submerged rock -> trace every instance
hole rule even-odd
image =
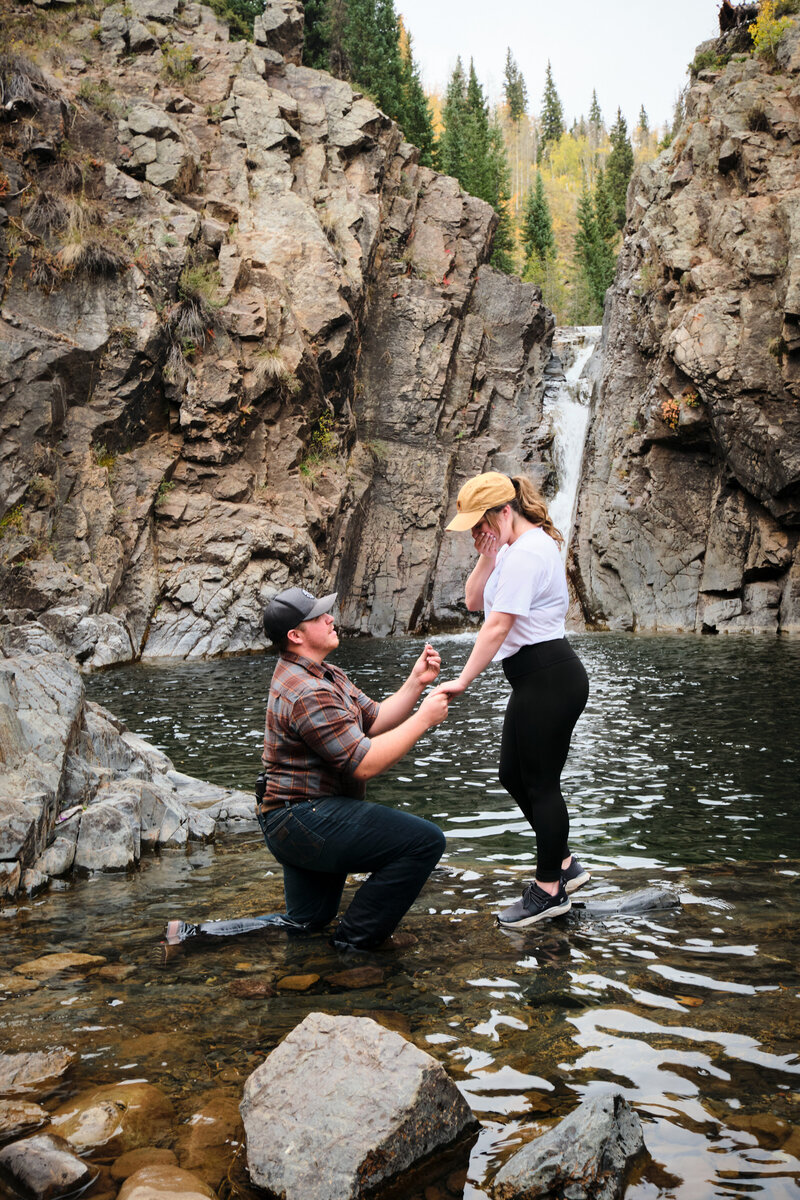
[[[276,986],[279,991],[290,991],[303,992],[308,990],[319,982],[320,978],[319,974],[309,973],[308,974],[285,976],[278,980]]]
[[[61,952],[42,956],[14,967],[14,972],[29,979],[48,979],[55,975],[65,972],[84,974],[104,965],[107,961],[105,957],[77,952]]]
[[[38,981],[29,979],[12,973],[8,974],[0,975],[0,992],[12,995],[17,995],[36,990],[41,985]]]
[[[635,915],[645,912],[681,908],[680,897],[670,888],[648,887],[630,892],[624,892],[607,900],[587,900],[581,911],[590,918],[599,918],[617,915]]]
[[[36,1200],[55,1200],[75,1192],[89,1183],[96,1172],[73,1152],[70,1146],[61,1138],[48,1133],[13,1143],[0,1151],[0,1170],[4,1171],[21,1193],[32,1197]]]
[[[246,1131],[248,1168],[254,1183],[290,1200],[354,1200],[391,1181],[429,1156],[465,1139],[478,1129],[469,1107],[440,1063],[397,1034],[386,1030],[369,1019],[312,1013],[303,1020],[247,1079],[241,1109]]]
[[[157,1164],[143,1167],[128,1177],[119,1192],[118,1200],[174,1200],[178,1197],[182,1200],[217,1200],[216,1192],[198,1176],[174,1166]]]
[[[191,1115],[181,1127],[175,1147],[181,1169],[195,1172],[211,1187],[218,1187],[227,1174],[236,1150],[243,1140],[242,1120],[236,1099],[223,1093],[214,1092],[198,1098]]]
[[[4,1143],[14,1138],[18,1138],[35,1130],[45,1123],[49,1119],[47,1111],[37,1104],[20,1100],[0,1100],[0,1142]]]
[[[47,1051],[23,1052],[10,1055],[0,1053],[0,1096],[20,1096],[30,1093],[42,1094],[50,1090],[78,1058],[77,1053],[61,1047]]]
[[[576,1110],[546,1133],[526,1145],[506,1162],[494,1179],[492,1193],[496,1200],[531,1200],[559,1195],[574,1200],[618,1200],[624,1192],[626,1170],[632,1161],[644,1148],[641,1121],[620,1093],[587,1098]]]
[[[357,989],[377,986],[384,982],[385,974],[381,968],[374,965],[365,965],[365,966],[350,968],[325,976],[325,982],[333,986],[348,989]]]
[[[110,1169],[111,1178],[118,1181],[123,1181],[144,1167],[163,1166],[177,1167],[178,1163],[176,1155],[171,1149],[149,1146],[126,1152],[113,1162]]]
[[[96,1153],[108,1158],[143,1146],[162,1143],[168,1136],[173,1114],[173,1104],[161,1090],[149,1084],[133,1082],[129,1084],[107,1085],[76,1096],[58,1108],[52,1115],[52,1125],[77,1152],[89,1154]]]

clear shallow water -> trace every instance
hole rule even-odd
[[[640,1113],[651,1160],[626,1193],[635,1200],[692,1200],[733,1196],[797,1197],[800,1186],[800,976],[796,951],[800,835],[797,825],[800,642],[587,636],[574,638],[593,682],[589,707],[578,727],[566,779],[575,848],[594,870],[593,883],[576,897],[590,901],[649,884],[671,883],[682,896],[681,909],[593,920],[577,903],[566,917],[531,932],[503,933],[493,924],[493,911],[514,899],[531,870],[532,840],[494,777],[506,686],[499,672],[484,678],[390,777],[372,784],[371,796],[438,819],[448,836],[448,856],[405,921],[420,941],[402,956],[375,956],[382,981],[351,992],[325,979],[343,965],[323,937],[291,942],[271,933],[195,947],[167,973],[154,966],[150,951],[168,916],[195,920],[253,914],[281,907],[280,875],[255,834],[149,859],[131,877],[80,880],[16,910],[0,910],[6,968],[57,949],[89,950],[135,969],[125,980],[60,978],[25,996],[7,996],[0,1007],[5,1049],[70,1045],[83,1055],[61,1086],[61,1097],[110,1080],[143,1078],[165,1089],[176,1105],[176,1128],[191,1117],[199,1092],[239,1097],[244,1080],[272,1046],[311,1010],[371,1016],[399,1030],[445,1062],[483,1124],[463,1196],[483,1200],[486,1180],[538,1122],[565,1115],[588,1093],[614,1085]],[[90,679],[89,692],[162,748],[186,771],[247,787],[258,767],[260,731],[271,662],[262,658],[202,664],[125,669]],[[336,657],[372,695],[387,694],[406,674],[420,643],[363,641],[342,647]],[[310,972],[320,977],[309,991],[248,1000],[237,993],[243,979],[267,982]],[[469,639],[437,639],[451,675],[469,651]],[[249,1195],[240,1160],[235,1160],[220,1196]]]

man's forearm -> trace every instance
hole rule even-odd
[[[353,773],[355,780],[364,781],[373,778],[398,762],[415,744],[430,726],[425,717],[418,710],[396,727],[375,735],[370,732],[371,746]]]
[[[425,689],[425,685],[417,684],[410,675],[399,689],[380,703],[378,715],[369,730],[369,737],[375,737],[395,729],[410,716],[417,702]]]

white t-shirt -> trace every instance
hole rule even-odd
[[[565,637],[565,618],[569,604],[565,572],[557,543],[543,529],[536,527],[520,535],[513,544],[503,546],[498,553],[494,568],[484,588],[484,608],[486,616],[493,611],[513,614],[515,619],[506,638],[492,660],[499,661],[512,655],[523,646]]]

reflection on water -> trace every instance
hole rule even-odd
[[[592,680],[592,698],[578,728],[567,774],[574,846],[595,873],[567,916],[532,931],[500,931],[491,913],[517,896],[532,864],[531,838],[496,781],[495,766],[506,688],[501,674],[487,675],[389,778],[372,785],[372,797],[436,818],[448,834],[448,854],[406,921],[420,942],[400,956],[376,956],[383,982],[350,992],[325,980],[343,965],[323,937],[290,941],[273,931],[193,948],[168,972],[157,970],[149,952],[166,919],[251,915],[281,907],[280,874],[254,834],[149,859],[127,879],[94,877],[2,914],[6,968],[60,948],[90,951],[135,968],[127,978],[61,979],[1,1003],[7,1049],[63,1044],[83,1055],[62,1086],[63,1093],[122,1078],[146,1079],[167,1091],[185,1122],[200,1091],[239,1096],[244,1080],[273,1045],[311,1010],[370,1016],[400,1030],[445,1063],[483,1124],[464,1195],[479,1200],[498,1165],[537,1126],[572,1110],[580,1097],[614,1085],[637,1107],[652,1160],[626,1193],[635,1200],[743,1196],[796,1197],[800,1178],[800,972],[794,950],[800,837],[794,817],[798,777],[798,643],[586,636],[575,639]],[[167,751],[187,771],[247,787],[255,770],[269,669],[263,658],[189,666],[127,669],[90,680],[90,693]],[[368,693],[385,694],[405,675],[419,644],[357,642],[336,655]],[[681,892],[681,909],[591,919],[584,902],[665,881]],[[243,978],[276,986],[284,976],[310,973],[321,977],[310,991],[249,999],[240,995]],[[469,651],[468,640],[439,639],[451,675]],[[241,1171],[230,1171],[240,1195],[248,1194]]]
[[[800,838],[794,807],[800,776],[800,746],[797,735],[800,643],[777,640],[583,635],[572,638],[587,667],[592,688],[587,709],[577,725],[564,779],[575,847],[608,865],[650,867],[743,858],[772,860],[779,849],[791,856],[800,856]],[[258,765],[266,699],[274,658],[257,657],[204,663],[126,668],[90,678],[89,693],[166,751],[186,772],[250,789]],[[372,785],[371,797],[438,819],[447,834],[451,853],[463,859],[515,866],[532,858],[528,826],[497,780],[497,757],[508,687],[499,667],[492,667],[452,706],[449,721],[430,733],[391,774]],[[334,657],[366,692],[379,698],[399,686],[419,651],[421,642],[364,640],[345,643]],[[457,674],[470,649],[472,638],[434,638],[443,658],[445,677]]]

